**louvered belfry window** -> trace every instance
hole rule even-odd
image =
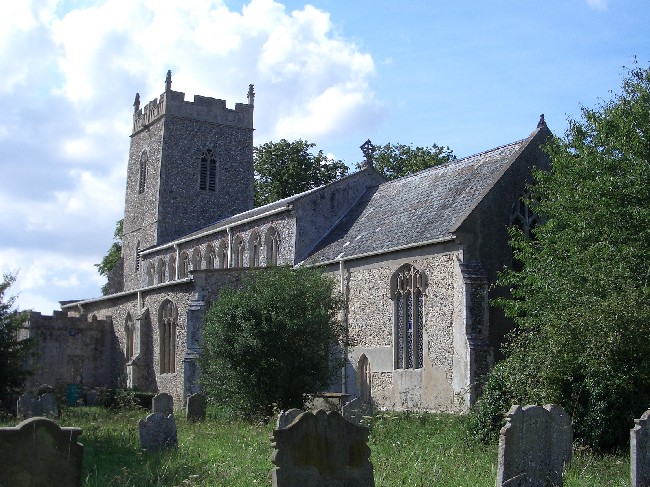
[[[200,174],[199,189],[213,192],[216,191],[217,167],[217,161],[212,149],[207,149],[202,154],[200,162]]]
[[[394,303],[394,359],[395,369],[415,369],[423,367],[423,336],[424,320],[423,316],[424,306],[425,276],[418,269],[411,265],[403,265],[394,275],[391,284],[391,292]]]

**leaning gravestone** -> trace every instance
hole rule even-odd
[[[374,487],[373,467],[369,459],[371,453],[367,443],[369,434],[368,428],[350,423],[337,412],[320,410],[315,412],[302,412],[285,428],[275,429],[271,438],[273,449],[272,462],[275,466],[272,472],[272,487],[336,486],[347,487]]]
[[[17,416],[20,418],[30,418],[36,416],[40,416],[40,405],[37,398],[33,394],[27,393],[23,393],[19,398],[17,402]]]
[[[345,404],[342,408],[342,414],[345,419],[355,424],[361,424],[362,420],[372,415],[372,405],[358,397]]]
[[[647,410],[639,419],[635,419],[635,425],[632,429],[630,435],[630,453],[631,483],[632,487],[650,487],[650,426],[649,422],[650,414],[650,410]]]
[[[0,428],[0,456],[2,463],[0,470],[0,485],[5,486],[38,487],[62,486],[81,487],[83,452],[83,446],[76,441],[83,431],[79,428],[62,428],[47,418],[38,417],[25,420],[16,427]]]
[[[41,415],[46,416],[58,417],[58,410],[55,393],[48,392],[39,397],[39,401],[40,405]]]
[[[564,467],[570,462],[572,451],[572,436],[571,419],[560,406],[554,405],[539,406],[531,405],[523,407],[515,404],[506,415],[506,425],[500,430],[497,479],[496,487],[529,487],[562,486],[562,475]]]
[[[165,415],[173,414],[173,400],[172,396],[167,393],[160,393],[153,397],[152,402],[152,413],[161,413]]]
[[[304,411],[300,409],[293,408],[288,410],[280,412],[276,423],[276,429],[283,429],[289,426],[298,416],[304,412]]]
[[[186,421],[201,421],[205,420],[206,412],[206,401],[205,396],[199,393],[191,394],[187,399],[186,416]]]
[[[139,420],[139,435],[141,448],[150,451],[157,451],[176,448],[178,444],[176,424],[173,414],[166,415],[161,413],[150,413],[145,420]]]

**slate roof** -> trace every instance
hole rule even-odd
[[[453,233],[512,162],[533,135],[529,138],[435,167],[370,188],[353,208],[335,225],[310,254],[304,263],[317,264],[367,254],[380,253],[403,247],[452,237]]]

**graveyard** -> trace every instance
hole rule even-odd
[[[205,419],[188,418],[185,410],[174,410],[177,444],[169,448],[142,449],[139,425],[149,415],[167,415],[164,403],[157,412],[137,407],[61,407],[54,421],[63,428],[79,428],[82,433],[75,438],[83,447],[82,485],[90,487],[109,486],[180,486],[238,486],[271,485],[272,455],[271,437],[276,426],[275,420],[251,422],[230,417],[216,408],[208,407]],[[366,419],[369,429],[368,443],[376,486],[423,486],[467,487],[494,486],[498,471],[498,445],[485,445],[469,440],[465,432],[467,417],[449,414],[382,412]],[[564,485],[569,487],[630,486],[630,459],[627,453],[615,455],[596,455],[574,446],[573,457],[564,477]],[[16,426],[22,418],[2,421],[1,427]]]

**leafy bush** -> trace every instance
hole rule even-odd
[[[529,203],[544,223],[536,228],[533,238],[513,229],[511,235],[515,256],[522,264],[521,271],[506,271],[499,277],[499,284],[511,290],[512,297],[496,301],[517,325],[504,350],[506,358],[492,373],[483,396],[474,409],[472,423],[478,436],[484,439],[493,437],[498,424],[495,418],[514,403],[559,403],[573,418],[575,438],[599,451],[625,447],[635,417],[639,417],[650,403],[650,342],[647,338],[647,324],[650,320],[650,117],[650,70],[634,68],[623,82],[622,94],[594,109],[583,108],[582,121],[571,121],[565,139],[553,139],[547,148],[552,164],[551,172],[537,172]]]
[[[337,345],[343,337],[343,329],[336,316],[341,304],[340,296],[336,295],[334,281],[314,269],[293,270],[285,267],[273,267],[256,271],[245,277],[240,290],[225,288],[207,314],[203,331],[203,345],[200,360],[202,389],[212,402],[223,405],[228,410],[246,415],[270,415],[275,407],[281,408],[302,407],[303,394],[316,392],[327,386],[340,370],[341,362]]]

